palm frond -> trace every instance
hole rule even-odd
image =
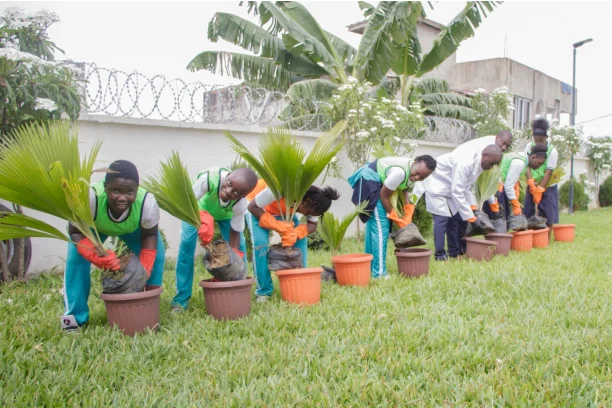
[[[19,214],[11,212],[0,212],[0,240],[7,240],[16,238],[29,237],[54,238],[66,241],[70,239],[63,233],[52,226],[44,222],[23,214]]]
[[[146,190],[154,195],[160,208],[177,218],[188,223],[198,229],[200,225],[199,207],[194,193],[186,166],[182,163],[179,155],[177,151],[172,151],[165,161],[161,163],[161,168],[154,176],[150,176],[141,183]]]
[[[348,228],[353,221],[359,214],[363,214],[368,202],[364,201],[359,204],[355,209],[341,219],[336,218],[333,213],[327,212],[320,218],[317,230],[323,239],[330,247],[333,254],[340,252],[342,242]]]
[[[498,189],[499,183],[501,180],[501,166],[496,166],[491,169],[481,173],[476,182],[474,188],[475,195],[478,202],[478,207],[482,210],[483,205],[486,200],[494,195]]]
[[[97,233],[89,205],[89,181],[97,154],[101,145],[100,141],[93,144],[90,154],[85,154],[82,162],[79,151],[77,126],[67,121],[52,121],[45,125],[33,124],[22,126],[15,131],[11,137],[5,139],[5,145],[0,151],[0,198],[33,210],[43,212],[67,220],[85,236],[94,242],[99,250],[103,247]]]
[[[297,82],[291,85],[286,94],[290,98],[294,100],[323,101],[331,99],[333,91],[337,89],[338,85],[326,79],[311,79]]]

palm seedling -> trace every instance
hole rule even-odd
[[[489,198],[493,196],[498,190],[499,183],[501,179],[501,166],[496,166],[489,170],[484,171],[480,174],[476,182],[475,187],[475,194],[479,210],[482,210],[485,201]]]
[[[359,204],[356,208],[340,220],[330,212],[324,214],[319,223],[318,231],[322,238],[330,247],[332,256],[336,255],[340,252],[342,243],[347,230],[349,226],[358,215],[363,213],[368,203],[365,201]]]

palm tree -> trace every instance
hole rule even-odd
[[[417,32],[417,21],[426,16],[421,2],[403,1],[382,1],[375,7],[361,0],[360,5],[368,22],[357,49],[323,29],[304,6],[297,2],[248,2],[249,11],[259,16],[260,26],[232,14],[217,13],[209,25],[209,39],[216,41],[221,38],[257,55],[209,51],[197,55],[187,67],[193,71],[203,69],[241,79],[251,84],[285,90],[288,97],[295,99],[318,100],[329,99],[334,89],[348,82],[349,76],[384,88],[386,75],[391,71],[397,76],[397,88],[404,106],[408,106],[415,87],[415,81],[438,66],[456,51],[462,41],[474,35],[474,30],[482,21],[500,2],[493,1],[467,2],[463,10],[437,36],[430,51],[423,55]],[[438,99],[437,104],[449,104],[450,98]],[[453,105],[462,98],[454,98]]]
[[[280,206],[281,199],[285,199],[285,210],[282,215],[284,221],[292,220],[298,207],[295,203],[300,203],[307,191],[343,146],[343,142],[338,142],[338,137],[344,130],[346,126],[346,121],[340,121],[328,132],[319,137],[308,157],[304,148],[292,134],[290,130],[278,128],[269,128],[259,141],[259,159],[229,132],[225,131],[225,136],[236,153],[252,167],[267,184]]]
[[[355,209],[341,219],[336,218],[333,213],[329,212],[323,215],[319,223],[318,231],[322,238],[330,247],[332,256],[338,254],[341,249],[341,245],[347,230],[352,221],[360,214],[362,214],[367,206],[367,200],[355,207]]]
[[[482,172],[477,179],[474,188],[475,197],[478,203],[478,208],[482,210],[485,201],[494,195],[498,190],[499,183],[501,179],[501,166],[494,166],[492,169]]]

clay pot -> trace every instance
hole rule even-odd
[[[413,278],[427,275],[429,271],[429,265],[431,254],[431,250],[420,248],[411,248],[407,249],[398,249],[395,253],[398,265],[398,270],[400,274],[406,277]]]
[[[467,244],[466,249],[466,258],[473,259],[477,261],[488,261],[494,256],[497,244],[498,242],[481,239],[469,238],[465,238]]]
[[[321,289],[321,275],[324,268],[302,268],[298,269],[292,269],[275,271],[278,277],[282,299],[290,303],[303,304],[315,304],[320,301]]]
[[[511,243],[513,235],[509,233],[493,233],[485,235],[485,240],[493,241],[497,243],[495,254],[498,255],[508,255],[511,249]]]
[[[336,278],[339,285],[367,286],[369,284],[371,275],[371,263],[374,256],[370,254],[345,254],[332,257],[332,261],[336,274]]]
[[[548,228],[538,230],[534,230],[532,235],[533,243],[533,248],[545,248],[549,246],[549,228],[547,227]]]
[[[555,241],[564,242],[574,242],[575,224],[560,224],[558,225],[553,225],[553,229]]]
[[[148,329],[155,330],[159,327],[160,315],[160,296],[163,291],[162,287],[158,286],[147,286],[144,292],[131,293],[127,294],[107,294],[103,293],[99,296],[105,303],[108,322],[109,326],[116,326],[126,335],[133,336],[137,333],[141,333]]]
[[[511,249],[515,251],[531,251],[533,244],[533,240],[532,236],[533,232],[532,230],[526,230],[528,231],[512,232],[513,237],[511,243]]]
[[[251,305],[251,288],[254,282],[253,277],[240,280],[234,281],[220,281],[202,280],[199,284],[203,289],[207,314],[218,320],[234,320],[249,316]]]

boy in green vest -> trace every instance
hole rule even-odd
[[[365,252],[373,255],[372,270],[372,277],[377,278],[387,276],[386,262],[387,244],[390,231],[390,222],[393,221],[400,229],[412,222],[412,217],[415,209],[416,199],[410,196],[416,182],[423,180],[433,173],[436,167],[436,160],[429,155],[417,156],[414,160],[403,157],[385,157],[377,160],[361,168],[348,179],[353,189],[352,202],[356,205],[368,199],[368,205],[365,210],[367,214],[361,214],[360,219],[366,223],[365,234]],[[404,194],[404,217],[399,217],[390,200],[393,193],[398,190]]]
[[[177,292],[172,302],[173,310],[180,311],[187,308],[191,297],[194,273],[194,258],[198,236],[202,245],[210,244],[214,231],[214,221],[219,226],[223,239],[227,241],[237,254],[243,258],[246,265],[246,245],[243,231],[245,227],[245,215],[248,205],[245,196],[254,189],[258,180],[256,175],[251,169],[241,168],[231,171],[225,168],[213,167],[199,173],[193,188],[200,209],[201,227],[197,230],[187,222],[182,223],[180,244],[176,270],[176,278]]]
[[[139,186],[139,176],[136,167],[130,161],[118,160],[109,165],[110,172],[106,174],[105,180],[92,185],[89,198],[90,210],[94,217],[95,226],[103,242],[109,236],[119,237],[140,260],[149,277],[146,285],[161,286],[164,267],[165,250],[158,227],[160,217],[159,208],[154,196]],[[92,242],[81,234],[79,230],[69,224],[69,232],[72,242],[68,243],[68,252],[64,277],[64,292],[65,314],[61,318],[62,328],[71,331],[87,322],[89,317],[87,300],[90,292],[90,264],[102,269],[119,270],[119,260],[114,252],[109,250],[107,256],[101,258],[96,251]]]

